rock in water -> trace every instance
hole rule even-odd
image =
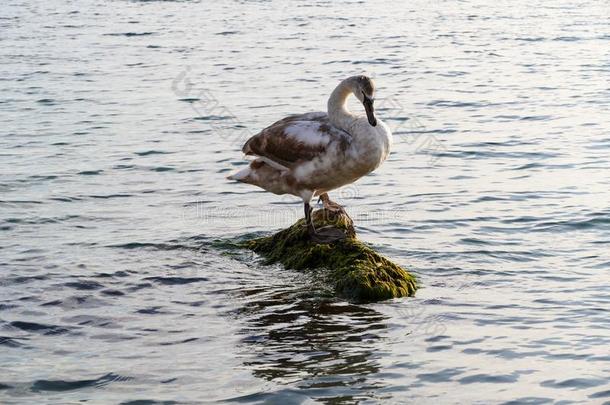
[[[268,264],[280,262],[287,268],[299,270],[324,268],[329,270],[328,278],[339,295],[355,301],[373,301],[413,295],[417,287],[415,277],[396,264],[385,258],[357,239],[352,220],[345,213],[321,209],[314,212],[312,217],[317,228],[330,225],[346,230],[347,239],[329,244],[317,244],[311,241],[308,235],[304,218],[298,221],[290,227],[270,236],[256,239],[245,242],[246,246],[267,259]]]

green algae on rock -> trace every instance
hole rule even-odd
[[[373,301],[413,295],[417,287],[415,277],[396,264],[385,258],[363,243],[357,240],[352,220],[342,213],[323,209],[314,212],[312,216],[316,228],[331,225],[346,231],[347,239],[329,244],[315,244],[310,240],[304,219],[301,219],[291,226],[271,236],[246,241],[245,246],[264,257],[268,264],[279,262],[287,268],[299,270],[324,268],[328,270],[327,277],[337,293],[346,298],[358,301]]]

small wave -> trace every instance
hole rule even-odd
[[[417,374],[416,376],[419,380],[429,382],[439,383],[440,382],[448,382],[452,381],[453,377],[454,377],[463,373],[463,371],[459,369],[444,369],[437,372]]]
[[[589,219],[585,219],[569,221],[562,221],[546,222],[539,224],[532,230],[541,231],[545,231],[552,230],[558,228],[564,228],[577,230],[594,229],[608,229],[610,224],[610,218],[606,216],[600,216]]]
[[[120,193],[115,193],[117,194],[101,195],[91,195],[87,196],[90,198],[99,199],[104,199],[123,198],[131,197],[134,195],[130,194]]]
[[[0,200],[0,203],[13,204],[43,204],[43,202],[42,201],[32,200]]]
[[[458,380],[461,384],[484,383],[492,383],[496,384],[501,383],[514,383],[518,381],[518,376],[513,374],[505,375],[497,375],[479,374],[464,377]]]
[[[148,280],[156,282],[160,284],[167,285],[181,285],[188,284],[205,281],[209,281],[209,278],[199,277],[164,277],[157,276],[153,277],[147,277],[143,280]]]
[[[343,64],[350,63],[353,61],[346,59],[342,60],[337,60],[329,61],[322,63],[323,65],[336,64]]]
[[[180,244],[158,243],[134,242],[130,242],[128,243],[104,246],[110,248],[133,249],[145,249],[168,250],[191,249],[191,247]]]
[[[123,296],[126,294],[118,290],[112,289],[105,289],[107,290],[102,290],[100,293],[104,295],[117,297],[119,296]]]
[[[124,164],[114,165],[113,169],[122,170],[129,169],[133,169],[135,167],[134,165]]]
[[[140,32],[142,33],[134,32],[126,32],[124,33],[113,33],[103,34],[106,36],[123,36],[127,37],[144,36],[148,36],[156,34],[155,32]]]
[[[590,145],[586,145],[585,148],[595,150],[597,150],[601,148],[605,149],[610,148],[610,138],[605,138],[601,139],[598,139],[593,141]]]
[[[156,150],[147,150],[149,151],[135,152],[136,155],[141,156],[158,155],[171,154],[171,152],[162,151]]]
[[[528,170],[537,168],[541,168],[545,167],[544,165],[537,163],[527,163],[529,164],[522,165],[512,169],[510,170]]]
[[[102,170],[91,170],[87,171],[83,171],[76,173],[79,175],[92,176],[101,174],[104,171]]]
[[[54,175],[33,175],[28,177],[29,179],[38,180],[54,180],[58,178],[58,176]]]
[[[63,299],[50,301],[45,303],[41,304],[41,306],[57,306],[66,309],[73,309],[80,308],[78,309],[89,308],[97,308],[102,306],[107,305],[107,302],[97,298],[89,294],[90,295],[84,296],[73,296]]]
[[[501,405],[538,405],[552,403],[555,401],[551,398],[545,397],[522,397],[516,399],[501,403]]]
[[[352,62],[352,64],[357,65],[364,64],[369,65],[369,64],[373,65],[378,64],[388,64],[397,62],[397,60],[385,58],[374,58],[376,59],[368,60],[361,60]]]
[[[13,338],[2,336],[0,336],[0,346],[5,346],[13,348],[23,347],[24,345]]]
[[[112,273],[97,273],[92,277],[103,278],[108,278],[119,277],[123,278],[124,277],[128,277],[130,274],[135,272],[131,272],[120,270]]]
[[[169,313],[160,309],[163,307],[158,306],[154,306],[152,307],[151,307],[140,309],[134,312],[141,314],[150,315],[164,314]]]
[[[523,216],[519,217],[506,219],[501,220],[500,222],[504,224],[526,223],[538,222],[542,219],[541,217],[527,216]]]
[[[100,289],[104,287],[104,285],[94,281],[82,280],[78,280],[80,281],[69,282],[64,284],[64,286],[72,288],[79,290],[95,290]]]
[[[472,245],[494,245],[494,243],[475,238],[464,238],[460,239],[461,244],[462,243]]]
[[[171,342],[162,342],[158,344],[161,346],[167,346],[172,345],[183,344],[192,342],[200,340],[201,339],[197,338],[193,337],[194,338],[187,338],[179,341]]]
[[[152,287],[152,284],[150,283],[141,283],[133,285],[132,285],[126,289],[130,292],[135,292],[139,290]]]
[[[68,333],[70,331],[68,328],[62,327],[55,325],[49,325],[31,322],[18,321],[14,321],[9,324],[13,327],[27,332],[33,332],[42,333],[45,335],[56,335]]]
[[[499,151],[477,150],[450,150],[434,155],[440,157],[471,159],[492,158],[521,159],[543,159],[557,157],[561,155],[557,153],[547,152],[509,152]]]
[[[122,244],[116,245],[108,245],[107,247],[117,248],[128,249],[151,248],[159,249],[161,250],[166,246],[159,244],[149,243],[131,242],[129,243]]]
[[[525,116],[520,118],[520,120],[525,121],[547,121],[552,119],[552,116],[550,115],[541,115],[539,116]]]
[[[172,167],[164,166],[158,166],[160,167],[155,167],[150,170],[152,171],[159,172],[163,172],[176,171],[176,169]]]
[[[573,42],[582,40],[583,38],[571,36],[561,36],[553,39],[553,41],[569,42]]]
[[[467,75],[471,74],[469,72],[461,71],[446,71],[448,72],[443,72],[437,73],[438,76],[445,77],[455,77]]]
[[[43,275],[36,275],[34,276],[23,276],[9,277],[2,281],[0,284],[8,285],[17,284],[26,284],[35,281],[40,281],[47,280],[49,276]]]
[[[581,389],[586,388],[590,388],[598,386],[607,384],[607,380],[602,379],[588,378],[575,378],[561,381],[551,380],[547,380],[540,383],[540,385],[544,387],[559,388]]]
[[[610,398],[610,390],[605,390],[607,391],[602,391],[589,395],[589,398]]]
[[[51,391],[58,392],[69,391],[91,387],[99,388],[114,382],[121,382],[133,380],[133,377],[122,376],[114,373],[109,373],[97,379],[81,380],[37,380],[31,385],[31,390],[35,392],[46,391]]]
[[[506,197],[492,196],[482,196],[484,197],[479,197],[474,200],[474,202],[483,202],[502,201],[507,201],[511,199]]]
[[[513,39],[517,41],[532,42],[538,42],[546,40],[546,38],[542,37],[518,37]]]
[[[512,121],[542,121],[551,120],[552,116],[548,115],[532,116],[510,115],[507,115],[501,114],[502,115],[497,115],[493,118],[498,119]]]
[[[464,107],[484,107],[488,105],[487,103],[469,102],[464,102],[444,100],[435,100],[427,103],[428,106],[449,107],[455,107],[459,108]]]
[[[49,198],[49,200],[54,201],[64,202],[68,202],[81,201],[82,199],[83,198],[73,197],[51,197],[53,198]]]
[[[200,121],[207,121],[226,120],[234,118],[231,116],[229,116],[209,115],[205,116],[202,116],[194,117],[193,120]]]
[[[67,318],[63,318],[62,320],[69,323],[74,324],[81,326],[88,325],[98,327],[117,327],[111,320],[107,318],[89,315],[77,315]]]

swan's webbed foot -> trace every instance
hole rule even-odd
[[[342,214],[351,219],[344,208],[339,204],[330,200],[330,198],[327,193],[324,193],[319,196],[319,200],[317,201],[322,201],[324,208],[336,214]]]
[[[309,235],[312,241],[316,243],[330,243],[338,241],[343,240],[347,237],[346,232],[338,228],[331,226],[326,226],[316,230],[312,228],[308,227]]]
[[[332,226],[326,226],[316,230],[313,223],[312,216],[311,218],[312,209],[309,203],[305,203],[305,219],[307,227],[308,233],[312,241],[316,243],[331,243],[336,241],[343,240],[348,236],[343,230]]]

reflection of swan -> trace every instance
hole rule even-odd
[[[264,381],[283,384],[290,382],[296,382],[300,392],[312,397],[321,396],[327,401],[329,396],[350,396],[361,397],[373,387],[384,386],[380,380],[371,380],[371,376],[380,371],[375,354],[384,333],[386,316],[368,307],[340,302],[325,301],[319,297],[303,297],[304,291],[298,288],[283,289],[276,285],[272,288],[252,287],[242,291],[248,301],[237,313],[245,325],[242,355],[244,364],[257,377]],[[323,389],[323,393],[316,390]]]
[[[328,101],[328,113],[321,112],[289,116],[264,129],[247,141],[243,148],[243,153],[256,157],[248,166],[228,178],[258,186],[276,194],[292,194],[303,199],[309,233],[313,239],[320,242],[327,242],[343,238],[345,234],[337,228],[315,229],[312,221],[310,202],[314,196],[320,196],[326,208],[336,209],[338,205],[329,200],[327,192],[351,183],[376,169],[388,156],[392,139],[391,132],[385,124],[376,118],[373,107],[375,88],[373,81],[366,76],[353,76],[342,81],[332,93]],[[352,93],[363,104],[366,112],[366,117],[353,114],[346,109],[346,100]]]

